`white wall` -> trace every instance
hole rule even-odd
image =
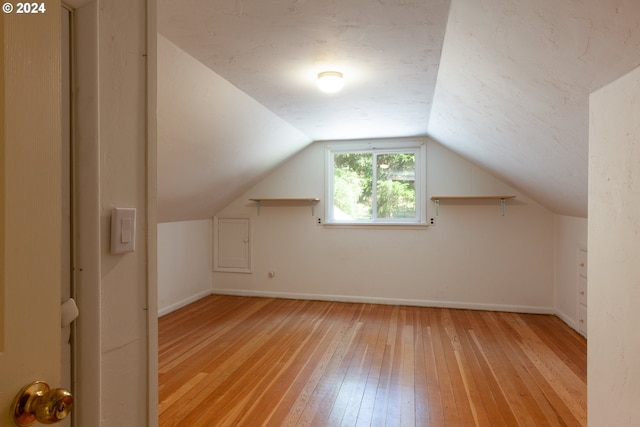
[[[324,212],[325,150],[323,143],[315,143],[278,169],[219,213],[219,217],[251,216],[253,223],[253,274],[213,273],[214,293],[285,296],[449,306],[537,312],[554,312],[554,214],[519,192],[436,143],[429,141],[427,155],[428,195],[461,195],[516,194],[517,198],[508,204],[505,216],[501,216],[499,201],[441,204],[436,226],[423,229],[334,228],[316,225],[309,207],[263,207],[259,217],[248,197],[318,197],[322,199],[315,211]],[[435,215],[432,202],[428,201],[429,216]],[[269,271],[275,272],[275,277],[269,278]]]
[[[158,314],[162,316],[178,309],[211,293],[212,287],[212,220],[199,220],[158,224]]]
[[[589,213],[588,230],[589,236],[588,345],[588,416],[590,426],[640,426],[640,337],[638,333],[640,289],[640,160],[640,67],[634,71],[591,95],[590,119],[589,172]]]
[[[577,258],[579,248],[587,249],[587,219],[567,216],[557,215],[555,221],[555,233],[556,237],[555,246],[556,263],[555,268],[555,301],[556,313],[566,324],[577,330],[578,312],[578,267]]]

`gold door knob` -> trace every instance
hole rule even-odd
[[[73,402],[73,396],[67,391],[60,388],[52,389],[44,382],[40,381],[36,381],[24,387],[14,400],[13,407],[13,414],[14,420],[17,426],[22,427],[30,426],[37,421],[43,424],[53,424],[59,422],[63,419],[70,413]]]

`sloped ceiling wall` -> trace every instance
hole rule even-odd
[[[311,1],[305,0],[247,0],[193,1],[158,0],[158,17],[162,49],[173,59],[159,63],[159,215],[162,222],[210,217],[265,173],[313,140],[426,135],[529,195],[557,214],[587,217],[588,94],[640,65],[640,2],[636,0],[390,0]],[[318,97],[312,77],[324,64],[342,62],[354,78],[337,97]]]
[[[165,222],[209,218],[228,204],[239,194],[256,183],[263,175],[312,141],[251,98],[160,35],[158,45],[158,221]]]
[[[449,148],[507,181],[557,213],[583,217],[587,217],[587,195],[589,94],[640,65],[640,1],[565,0],[454,0],[451,7],[428,134]]]

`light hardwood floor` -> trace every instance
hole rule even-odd
[[[553,316],[429,308],[220,296],[211,296],[159,319],[160,426],[391,426],[586,426],[586,340]]]

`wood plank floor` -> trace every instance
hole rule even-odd
[[[586,426],[586,341],[554,316],[413,307],[219,296],[211,296],[159,319],[159,374],[160,426],[435,426]]]

